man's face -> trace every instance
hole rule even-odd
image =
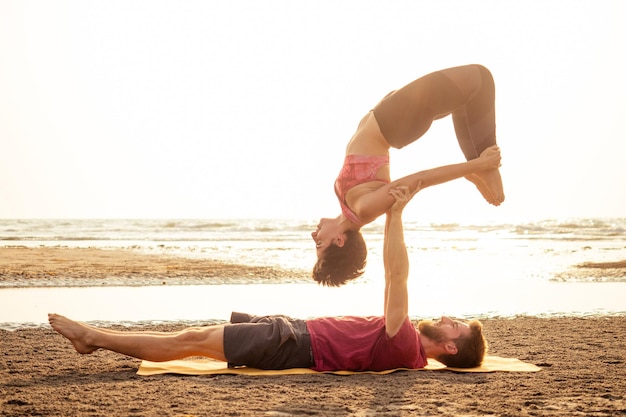
[[[456,339],[462,336],[469,336],[469,326],[467,323],[457,320],[453,320],[447,317],[441,317],[438,321],[430,320],[423,320],[418,323],[418,329],[421,334],[437,342],[444,342]]]

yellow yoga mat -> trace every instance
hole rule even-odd
[[[319,372],[306,368],[298,368],[279,370],[264,370],[246,367],[228,368],[226,362],[209,359],[192,359],[158,362],[142,361],[136,374],[144,376],[169,373],[189,375],[201,375],[234,374],[268,376],[273,375],[320,374],[324,373],[340,375],[373,374],[383,375],[402,370],[417,371],[430,370],[472,373],[504,371],[502,372],[536,372],[542,370],[538,366],[513,358],[506,358],[495,356],[486,356],[481,366],[473,368],[456,368],[448,367],[432,359],[428,360],[429,364],[425,368],[419,369],[411,369],[401,368],[383,371],[363,371],[359,372],[347,371],[337,371]]]

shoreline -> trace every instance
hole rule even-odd
[[[15,245],[13,246],[0,246],[0,288],[75,287],[190,285],[263,283],[308,283],[312,281],[310,271],[283,268],[272,266],[255,266],[214,260],[145,252],[131,249],[52,246],[31,247]],[[613,260],[604,262],[585,262],[573,265],[567,270],[555,274],[549,282],[626,282],[626,260]]]
[[[311,280],[309,271],[293,270],[267,266],[252,266],[207,259],[190,258],[148,253],[126,249],[77,248],[63,247],[44,247],[6,246],[0,248],[0,288],[56,287],[117,286],[200,285],[205,284],[268,283],[278,283],[307,282]]]
[[[105,323],[162,323],[169,320],[183,320],[226,319],[232,309],[262,314],[279,313],[304,318],[322,315],[380,315],[381,282],[366,277],[347,286],[329,289],[315,284],[307,271],[294,271],[270,267],[241,265],[211,260],[124,249],[13,246],[0,248],[0,325],[3,329],[32,328],[44,322],[49,311],[81,316],[81,320],[95,320]],[[626,281],[578,281],[569,274],[570,280],[493,282],[489,284],[489,294],[467,282],[460,282],[453,292],[444,284],[428,281],[425,288],[436,295],[448,291],[446,306],[435,297],[411,297],[411,317],[437,317],[442,314],[460,317],[490,318],[527,316],[538,317],[594,317],[626,315],[623,297],[626,292]],[[597,271],[623,273],[626,262],[610,262],[611,269],[593,268]],[[412,279],[410,286],[413,291],[422,291],[423,285]],[[115,299],[116,303],[106,303],[103,299]],[[479,305],[470,301],[482,300]]]
[[[160,415],[236,415],[241,416],[286,415],[339,416],[459,415],[548,416],[570,417],[574,415],[612,416],[623,415],[626,409],[626,317],[562,318],[519,317],[511,319],[483,319],[485,333],[490,345],[489,354],[507,357],[514,357],[541,367],[542,371],[534,373],[501,372],[474,374],[435,371],[403,372],[381,375],[199,376],[163,375],[143,377],[136,374],[140,361],[110,352],[98,351],[90,355],[77,354],[70,342],[49,327],[0,332],[3,353],[0,370],[0,415],[22,416],[35,415],[85,415],[98,416],[121,415],[147,416]],[[187,323],[169,323],[139,328],[143,330],[170,331],[180,330]],[[110,328],[129,330],[138,328],[117,325]]]

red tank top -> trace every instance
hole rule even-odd
[[[354,371],[380,371],[401,368],[416,369],[426,367],[427,359],[417,331],[413,325],[407,317],[401,328],[395,336],[390,338],[385,334],[385,317],[366,317],[347,316],[343,317],[329,317],[306,320],[315,364],[312,369],[319,371],[347,370]]]
[[[381,155],[346,155],[343,166],[335,182],[334,188],[340,204],[343,214],[353,223],[359,226],[365,225],[350,208],[347,204],[345,200],[346,193],[355,186],[364,183],[374,181],[379,181],[389,183],[389,181],[376,178],[376,174],[381,167],[389,163],[389,157]]]

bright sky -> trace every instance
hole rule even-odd
[[[503,151],[502,173],[507,199],[499,209],[487,205],[471,184],[463,179],[423,191],[407,210],[406,218],[448,222],[505,218],[626,217],[626,92],[624,52],[626,41],[626,7],[622,1],[528,1],[470,0],[448,1],[285,0],[141,1],[44,1],[0,0],[0,218],[167,218],[290,217],[315,219],[340,213],[332,187],[343,158],[344,149],[359,120],[383,95],[433,70],[476,62],[490,68],[497,83],[497,140]],[[462,160],[449,118],[438,121],[420,141],[392,155],[392,177]]]

